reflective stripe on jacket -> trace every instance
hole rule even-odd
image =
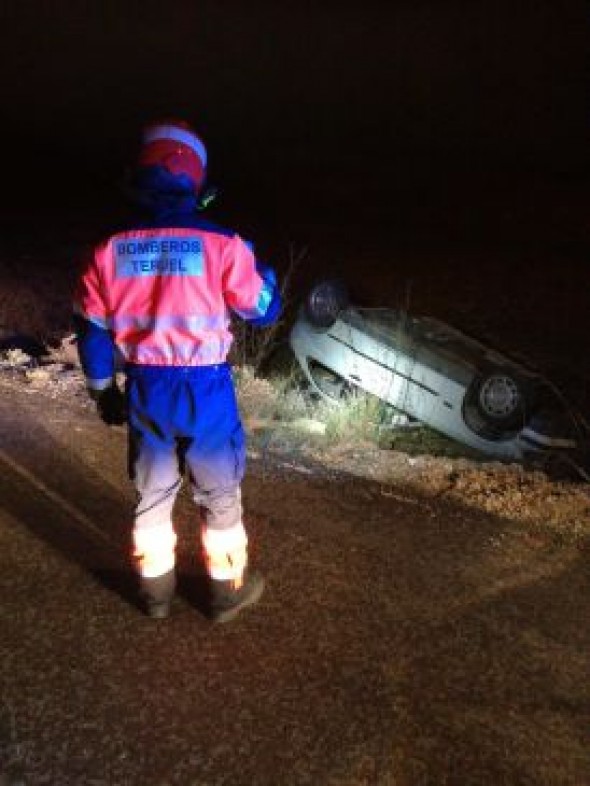
[[[275,293],[276,283],[272,277],[259,275],[253,252],[241,238],[204,230],[184,227],[141,229],[116,234],[95,250],[94,258],[80,280],[75,298],[75,313],[99,329],[108,330],[124,359],[131,364],[161,366],[195,366],[217,364],[225,361],[232,341],[229,308],[245,319],[255,320],[265,316]],[[87,365],[92,366],[92,357]]]

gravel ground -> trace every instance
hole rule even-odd
[[[244,495],[254,559],[267,576],[268,588],[261,604],[230,626],[212,627],[198,611],[199,572],[194,560],[196,517],[186,493],[177,504],[181,590],[170,620],[153,622],[139,614],[126,555],[132,494],[125,477],[125,433],[100,424],[74,376],[57,384],[5,374],[0,383],[2,526],[0,530],[1,654],[0,753],[5,783],[114,786],[242,784],[252,786],[431,784],[582,785],[590,782],[590,668],[588,530],[568,530],[566,538],[554,528],[476,503],[479,494],[437,493],[409,477],[433,476],[433,464],[405,462],[405,473],[392,471],[401,458],[392,454],[383,468],[352,452],[329,454],[311,445],[291,452],[280,439],[252,449]],[[533,499],[539,488],[521,474],[520,493]],[[584,492],[543,481],[557,496]]]

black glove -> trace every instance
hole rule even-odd
[[[105,424],[110,425],[123,425],[127,420],[127,409],[126,398],[123,392],[114,384],[102,390],[91,390],[90,395],[96,403],[99,415]]]

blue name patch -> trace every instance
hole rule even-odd
[[[201,240],[197,238],[177,237],[166,236],[141,239],[122,240],[115,243],[115,255],[116,277],[121,278],[144,276],[170,275],[177,276],[199,276],[203,274],[203,248]]]

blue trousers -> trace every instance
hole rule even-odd
[[[138,494],[138,502],[135,513],[135,529],[159,526],[171,521],[173,505],[182,482],[182,468],[187,465],[194,502],[204,510],[204,524],[211,529],[228,529],[242,523],[240,487],[245,467],[245,441],[230,368],[227,364],[199,367],[159,367],[133,366],[127,368],[127,387],[130,443],[129,458],[130,474]]]

